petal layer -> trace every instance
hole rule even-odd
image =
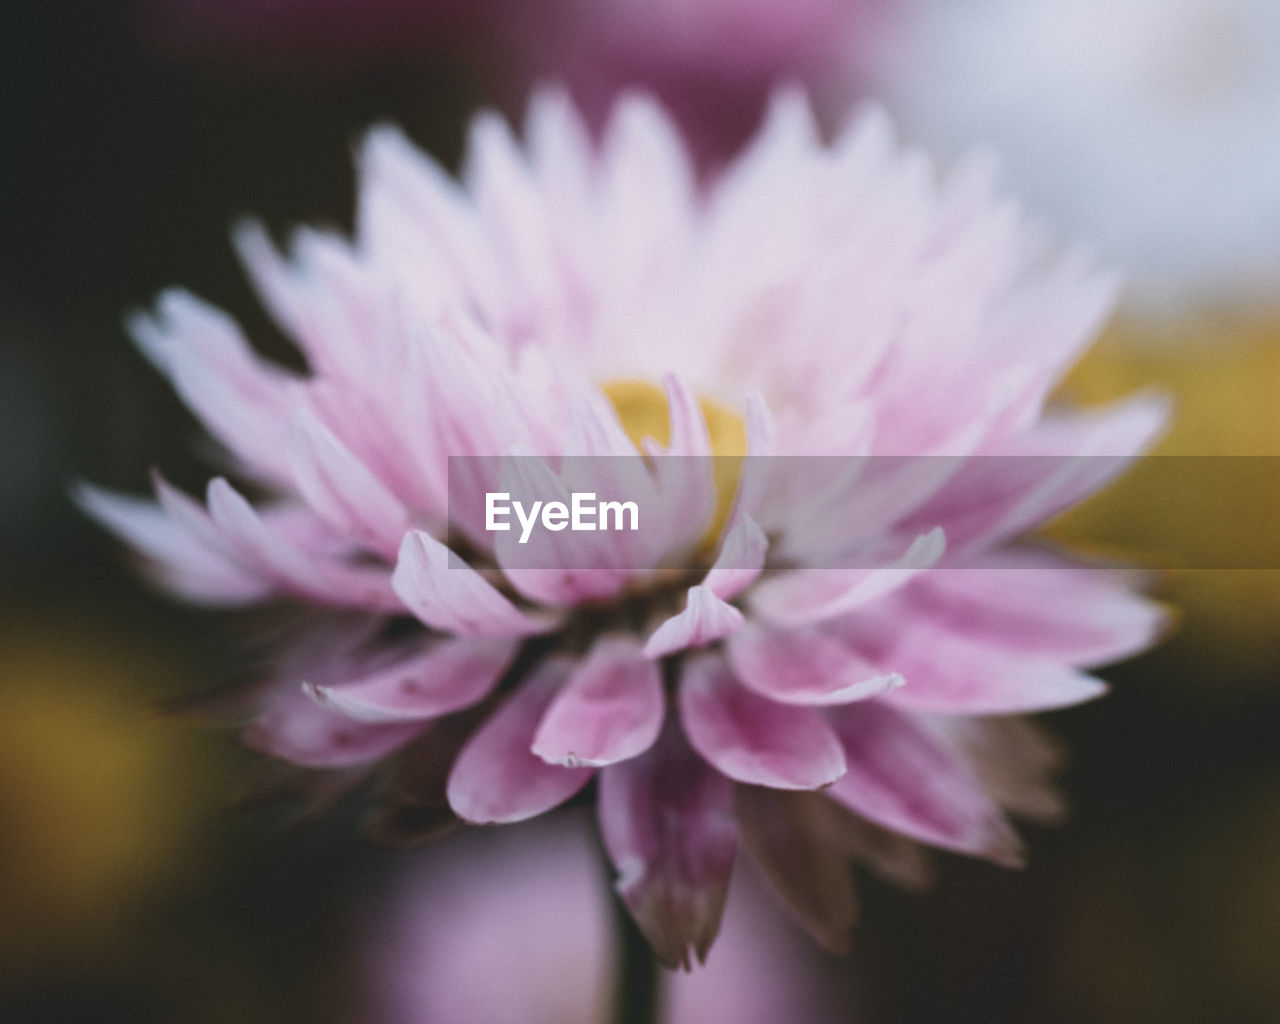
[[[737,781],[783,789],[815,789],[831,784],[845,772],[845,757],[836,734],[817,710],[773,702],[742,687],[721,658],[704,655],[685,664],[679,686],[679,710],[686,733],[693,748],[717,769]]]
[[[615,886],[664,966],[690,968],[692,956],[703,961],[718,929],[737,845],[738,829],[733,813],[733,784],[692,753],[672,719],[657,744],[642,756],[602,769],[598,807],[602,836],[611,860],[620,874]]]
[[[449,804],[461,819],[477,824],[508,823],[532,818],[563,803],[580,790],[595,773],[591,768],[553,766],[531,753],[532,740],[546,709],[571,672],[573,662],[556,658],[543,664],[497,709],[464,746],[448,777],[447,792]]]
[[[666,708],[660,667],[642,655],[639,644],[629,637],[615,636],[598,640],[587,658],[579,663],[544,715],[533,741],[533,753],[548,763],[569,766],[610,764],[638,755],[651,746],[659,734]]]

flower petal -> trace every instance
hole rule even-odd
[[[850,853],[840,841],[843,821],[850,814],[820,793],[783,792],[756,786],[737,786],[735,805],[745,847],[762,867],[771,884],[804,927],[828,950],[841,955],[849,951],[857,910]]]
[[[476,824],[509,823],[532,818],[563,803],[579,791],[591,778],[595,769],[552,765],[534,755],[531,750],[534,735],[549,704],[572,670],[572,662],[559,658],[544,663],[500,706],[466,743],[448,776],[447,793],[450,806],[459,817]]]
[[[538,526],[525,538],[518,518],[512,513],[507,530],[497,532],[493,552],[504,575],[520,593],[531,600],[550,605],[568,605],[613,596],[625,585],[630,575],[626,570],[629,561],[625,547],[617,542],[618,535],[604,530],[555,532]],[[572,490],[542,459],[530,455],[513,455],[503,460],[500,488],[511,500],[511,509],[518,503],[528,510],[536,507],[534,503],[558,501],[568,509],[572,507]],[[589,486],[574,489],[595,494]]]
[[[619,874],[616,888],[665,967],[691,967],[690,949],[701,963],[718,929],[737,845],[737,825],[733,814],[733,785],[689,750],[673,718],[654,747],[640,756],[601,770],[598,812],[604,845]]]
[[[101,525],[137,549],[148,561],[160,583],[176,594],[191,601],[213,605],[234,605],[261,600],[271,592],[271,586],[260,577],[247,571],[216,546],[212,546],[154,502],[121,495],[87,484],[76,486],[74,497],[80,507]]]
[[[600,766],[631,758],[648,749],[658,736],[666,710],[660,668],[651,660],[645,659],[637,642],[628,637],[616,636],[597,640],[588,657],[577,665],[563,689],[556,696],[539,725],[532,748],[534,754],[551,764]]]
[[[139,348],[162,373],[169,377],[178,393],[203,424],[242,461],[245,469],[269,481],[288,486],[291,480],[286,453],[287,428],[297,377],[260,359],[251,349],[235,323],[226,314],[181,289],[169,289],[160,298],[155,316],[136,314],[127,324]]]
[[[685,609],[661,624],[649,638],[644,648],[645,657],[656,659],[690,647],[702,646],[720,639],[734,631],[743,621],[742,612],[718,598],[706,585],[696,585],[689,590]]]
[[[776,625],[796,625],[823,621],[850,611],[886,595],[937,563],[945,551],[946,541],[942,530],[936,528],[917,537],[900,557],[890,564],[868,568],[840,569],[802,569],[764,581],[752,590],[751,607]]]
[[[302,541],[301,524],[281,519],[267,520],[223,478],[216,478],[209,483],[207,498],[210,516],[224,542],[243,563],[256,569],[283,589],[328,605],[392,612],[400,609],[384,570],[347,564],[332,556],[308,549]]]
[[[406,608],[425,624],[441,631],[466,636],[513,636],[537,634],[553,628],[555,621],[522,612],[476,571],[451,552],[447,547],[423,531],[411,531],[404,539],[391,583]]]
[[[409,526],[405,509],[376,476],[326,427],[308,412],[302,411],[295,415],[290,432],[289,448],[290,464],[298,491],[311,507],[335,529],[342,531],[370,550],[393,559]]]
[[[321,707],[299,686],[291,686],[276,695],[241,733],[241,740],[251,749],[306,767],[332,769],[375,761],[407,743],[429,726],[428,722],[367,723],[359,722]]]
[[[1057,659],[1019,653],[936,626],[917,617],[904,622],[899,608],[883,608],[874,615],[852,617],[837,627],[847,642],[884,671],[900,672],[907,684],[884,698],[897,707],[914,711],[957,714],[1002,714],[1030,712],[1069,706],[1102,696],[1107,691],[1106,683]]]
[[[352,719],[368,722],[400,722],[434,718],[469,706],[483,699],[496,684],[516,653],[517,645],[512,640],[432,639],[414,645],[410,654],[397,657],[392,664],[377,668],[356,679],[332,685],[308,686],[308,690],[322,706]]]
[[[726,535],[717,557],[702,584],[721,600],[729,601],[754,583],[763,570],[769,544],[767,537],[750,515],[743,512]]]
[[[1035,528],[1099,490],[1127,469],[1161,435],[1169,416],[1168,403],[1156,396],[1141,395],[1103,409],[1046,418],[1000,453],[972,459],[932,498],[902,525],[943,524],[954,553],[985,550]]]
[[[881,671],[834,638],[814,628],[776,629],[749,621],[728,639],[727,653],[736,677],[747,687],[763,696],[783,703],[813,705],[846,703],[877,696],[903,684],[902,675]]]
[[[710,655],[690,660],[683,669],[679,687],[679,709],[685,731],[694,749],[722,772],[737,781],[783,789],[816,789],[830,784],[845,773],[845,758],[837,735],[817,710],[772,702],[740,686],[722,659]]]
[[[929,728],[960,752],[986,790],[1001,807],[1017,817],[1044,823],[1061,822],[1066,809],[1065,797],[1052,781],[1064,765],[1064,749],[1032,719],[1018,716],[1002,716],[986,718],[947,715],[943,716],[919,716]]]
[[[1159,603],[1132,591],[1138,574],[1074,562],[1050,550],[1024,548],[984,554],[979,566],[938,569],[923,576],[905,593],[914,613],[953,632],[1006,650],[1051,658],[1082,667],[1104,664],[1141,651],[1155,642],[1167,627],[1170,615]]]
[[[909,716],[873,700],[830,711],[830,716],[847,758],[848,770],[827,792],[834,799],[876,823],[928,843],[965,853],[974,854],[1011,866],[1021,862],[1020,843],[999,810],[961,759]]]

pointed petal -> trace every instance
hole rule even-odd
[[[744,686],[770,699],[791,704],[815,705],[847,703],[880,695],[903,684],[903,676],[879,670],[839,641],[814,628],[774,629],[756,622],[749,622],[729,638],[726,651],[735,674]]]
[[[521,594],[535,602],[564,606],[615,595],[629,579],[627,552],[611,532],[553,531],[535,527],[530,536],[522,539],[522,526],[513,512],[507,524],[511,529],[495,533],[494,554],[504,575]],[[500,488],[511,498],[511,507],[534,508],[534,501],[557,501],[571,509],[573,492],[543,459],[527,455],[514,455],[503,460]],[[590,484],[573,489],[592,494],[598,486]],[[580,460],[594,465],[595,460]]]
[[[405,536],[391,583],[406,608],[421,621],[435,629],[464,636],[520,636],[545,632],[554,626],[553,621],[522,612],[476,571],[427,533],[415,530]]]
[[[597,640],[588,657],[577,665],[564,688],[556,695],[536,732],[532,748],[534,754],[551,764],[600,766],[631,758],[649,748],[658,736],[665,713],[665,699],[660,668],[644,656],[633,638],[616,636]]]
[[[391,612],[399,610],[399,603],[392,591],[385,570],[347,564],[334,557],[309,549],[302,541],[304,523],[282,518],[268,519],[262,515],[224,479],[216,478],[209,483],[207,499],[210,517],[225,543],[244,564],[252,566],[283,589],[329,605]],[[309,516],[312,525],[318,525],[313,516]]]
[[[753,589],[751,596],[752,608],[777,625],[796,625],[823,621],[846,613],[892,592],[937,563],[945,551],[946,543],[942,530],[936,528],[917,537],[896,561],[879,567],[847,569],[802,569],[765,581]]]
[[[737,845],[737,827],[733,811],[732,784],[690,751],[672,718],[657,743],[644,754],[601,770],[598,810],[602,835],[609,857],[620,874],[615,886],[664,966],[690,968],[692,955],[703,961],[718,929]]]
[[[955,552],[983,551],[1035,528],[1098,491],[1124,472],[1161,433],[1168,419],[1168,403],[1151,395],[1140,395],[1104,409],[1045,417],[1012,448],[999,454],[970,459],[946,486],[903,524],[943,524]]]
[[[865,867],[883,881],[906,890],[921,891],[933,882],[933,865],[929,853],[929,848],[899,833],[882,827],[851,811],[824,793],[824,798],[847,812],[848,816],[843,824],[842,839],[857,863]]]
[[[766,535],[748,513],[742,513],[726,535],[716,559],[702,584],[721,600],[729,601],[754,583],[763,570],[769,544]]]
[[[408,518],[404,507],[374,475],[332,432],[306,411],[295,414],[290,433],[290,463],[298,492],[316,512],[336,529],[353,538],[371,551],[394,559],[408,526]]]
[[[741,687],[721,658],[705,656],[690,660],[685,666],[679,684],[679,709],[684,728],[692,747],[717,769],[737,781],[783,789],[816,789],[830,784],[845,773],[845,757],[836,734],[817,710],[776,703]]]
[[[1017,653],[917,619],[903,620],[903,614],[891,608],[837,625],[843,639],[883,670],[900,673],[907,683],[884,698],[901,709],[944,714],[1005,714],[1047,710],[1076,704],[1102,696],[1108,688],[1103,681],[1055,659]]]
[[[207,428],[244,463],[245,468],[273,482],[288,485],[291,479],[285,454],[288,419],[296,377],[261,360],[248,345],[236,324],[227,315],[180,289],[172,289],[161,295],[155,316],[137,314],[129,319],[128,327],[140,349],[155,366],[170,379],[183,400]]]
[[[962,755],[993,800],[1013,816],[1049,824],[1061,821],[1066,811],[1066,798],[1053,781],[1062,769],[1065,760],[1062,746],[1032,719],[1018,716],[979,718],[964,716],[920,716],[933,731]]]
[[[849,952],[857,910],[850,853],[840,843],[841,815],[848,815],[823,794],[785,792],[754,786],[737,786],[735,803],[744,845],[764,871],[771,884],[800,922],[828,950],[840,955]]]
[[[980,856],[1009,866],[1020,863],[1020,843],[1000,811],[962,760],[911,717],[874,700],[830,711],[830,719],[839,735],[849,769],[827,792],[834,799],[876,823],[933,845]]]
[[[937,569],[916,580],[907,595],[914,610],[949,631],[1011,651],[1051,658],[1080,667],[1100,665],[1136,653],[1152,645],[1168,627],[1170,616],[1164,606],[1133,591],[1140,580],[1136,574],[1074,562],[1050,550],[1026,548],[984,554],[978,567]]]
[[[746,454],[738,466],[738,484],[728,520],[736,524],[745,513],[758,519],[771,486],[771,476],[776,467],[774,460],[769,457],[777,452],[777,425],[761,393],[754,391],[747,395],[745,420],[746,440]]]
[[[242,742],[252,749],[302,766],[316,768],[339,768],[375,761],[407,743],[429,725],[425,721],[386,723],[358,722],[321,707],[298,685],[281,690],[241,733]]]
[[[477,824],[508,823],[532,818],[563,803],[584,787],[594,773],[594,769],[553,766],[531,753],[532,739],[550,702],[571,673],[572,663],[566,659],[554,659],[543,664],[501,705],[468,741],[454,764],[446,786],[449,804],[461,819]]]
[[[709,644],[733,632],[743,621],[742,613],[716,596],[704,584],[690,588],[685,609],[661,624],[648,639],[644,649],[644,656],[655,659],[687,648]]]
[[[369,722],[400,722],[434,718],[469,706],[483,699],[492,690],[516,653],[517,643],[508,640],[432,639],[415,645],[410,652],[397,657],[392,664],[380,667],[358,678],[332,685],[308,686],[308,691],[323,706],[354,720]]]
[[[117,494],[91,485],[81,484],[76,487],[73,498],[86,514],[141,553],[150,563],[149,567],[162,585],[187,600],[212,605],[234,605],[262,600],[272,589],[261,577],[248,572],[216,547],[212,547],[153,502]]]
[[[715,466],[708,427],[703,413],[693,392],[673,374],[663,380],[670,422],[670,438],[665,450],[647,438],[644,447],[652,462],[653,472],[662,500],[662,516],[670,534],[665,546],[669,550],[697,542],[711,526],[718,504],[714,475]]]

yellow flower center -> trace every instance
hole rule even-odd
[[[726,523],[738,486],[742,459],[747,453],[746,431],[743,419],[725,406],[711,399],[700,397],[698,403],[707,425],[711,444],[717,501],[716,513],[703,544],[713,546]],[[637,448],[647,436],[665,447],[670,442],[669,405],[664,391],[654,384],[641,380],[619,380],[604,384],[602,390],[613,406],[625,431]]]

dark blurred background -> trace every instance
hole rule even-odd
[[[298,223],[349,224],[352,202],[351,145],[373,121],[394,120],[444,163],[455,165],[469,112],[486,93],[474,65],[481,48],[409,46],[380,59],[280,66],[168,49],[118,0],[8,0],[0,6],[0,667],[0,1022],[340,1022],[364,1020],[358,924],[413,854],[376,850],[359,839],[351,810],[296,829],[280,809],[232,810],[254,767],[224,734],[154,711],[159,702],[224,682],[243,668],[242,619],[175,606],[140,582],[119,547],[77,514],[66,493],[77,478],[142,492],[152,465],[191,488],[205,479],[198,428],[124,337],[122,316],[177,282],[233,313],[266,351],[289,357],[247,289],[227,241],[231,222],[252,213],[278,232]],[[1084,1022],[1280,1021],[1280,643],[1269,625],[1227,645],[1190,623],[1165,649],[1104,673],[1116,686],[1108,699],[1050,718],[1072,753],[1064,781],[1075,811],[1063,828],[1029,830],[1031,867],[1017,874],[947,856],[931,893],[909,896],[867,881],[856,951],[833,971],[857,984],[862,1021]],[[1280,583],[1258,575],[1252,585],[1264,606]],[[1166,585],[1175,603],[1186,577]]]

